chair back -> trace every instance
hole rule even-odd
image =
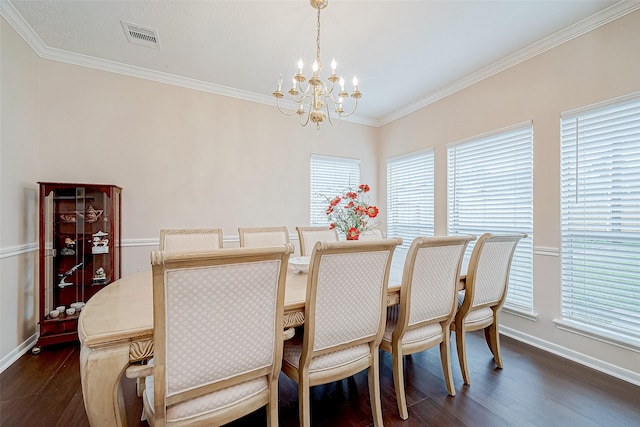
[[[277,227],[242,227],[238,228],[240,241],[240,247],[260,247],[281,245],[290,243],[289,234],[288,230],[286,226],[279,226]]]
[[[326,226],[319,226],[315,227],[296,227],[299,239],[300,247],[300,256],[310,256],[313,250],[315,243],[319,241],[323,241],[330,242],[339,241],[337,231]]]
[[[373,240],[382,239],[384,238],[381,230],[377,229],[370,229],[372,230],[367,230],[361,233],[359,237],[359,240]]]
[[[494,235],[489,232],[481,235],[474,247],[470,260],[466,278],[465,297],[461,310],[473,310],[484,307],[499,307],[503,304],[507,294],[510,269],[515,249],[520,239],[525,238],[527,234],[501,235]]]
[[[399,238],[366,242],[352,241],[330,242],[316,242],[311,257],[306,297],[303,354],[312,357],[358,344],[369,343],[379,344],[384,330],[386,307],[386,298],[391,259],[396,246],[402,242]]]
[[[231,404],[233,397],[226,396],[230,401],[219,403],[220,397],[211,400],[211,394],[241,384],[258,384],[257,390],[262,390],[273,381],[277,381],[281,365],[285,279],[289,255],[294,248],[290,244],[277,247],[246,249],[223,249],[202,253],[152,252],[154,316],[154,409],[156,423],[197,416],[198,411]]]
[[[456,312],[457,302],[457,293],[460,274],[460,268],[465,251],[469,242],[476,237],[472,235],[466,236],[417,237],[410,246],[405,263],[402,280],[400,310],[398,318],[397,332],[402,334],[405,328],[418,327],[424,324],[439,321],[445,321],[447,329]]]
[[[222,248],[223,244],[223,236],[221,227],[213,229],[160,229],[160,251],[193,251],[200,252]]]

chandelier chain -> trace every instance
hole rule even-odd
[[[318,66],[320,66],[320,13],[321,7],[317,7],[317,41],[316,39],[317,46],[317,53],[316,58],[318,62]]]

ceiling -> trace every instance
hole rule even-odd
[[[0,5],[2,14],[39,55],[43,57],[274,105],[273,91],[281,74],[287,91],[299,57],[305,61],[307,75],[316,51],[316,11],[307,0],[261,1],[69,0],[1,0]],[[640,8],[640,1],[580,0],[483,0],[465,1],[437,0],[425,1],[331,0],[321,14],[321,58],[327,69],[332,57],[338,61],[337,73],[345,76],[349,90],[352,75],[357,75],[362,96],[353,121],[375,126],[384,124],[627,13]],[[129,43],[121,21],[156,31],[160,48]]]

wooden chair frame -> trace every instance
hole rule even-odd
[[[517,245],[520,240],[527,237],[527,233],[508,235],[495,235],[488,232],[479,237],[473,249],[470,259],[466,277],[466,283],[463,301],[458,310],[449,330],[456,332],[456,343],[459,362],[463,378],[465,384],[470,385],[470,377],[466,357],[466,347],[465,332],[484,329],[485,338],[498,368],[503,368],[503,363],[500,350],[499,329],[499,316],[507,294],[509,277],[513,256]],[[505,243],[511,243],[511,247],[507,257],[502,261],[506,262],[504,273],[500,278],[500,296],[496,300],[481,304],[475,305],[474,300],[476,289],[476,281],[485,248],[492,243]],[[471,322],[467,321],[467,316],[473,311],[487,307],[493,312],[490,317]]]
[[[153,276],[154,324],[154,363],[152,368],[154,376],[154,413],[145,412],[152,426],[207,425],[221,425],[250,413],[263,406],[267,406],[267,426],[278,426],[278,378],[281,368],[283,341],[284,296],[288,258],[293,251],[293,246],[289,244],[276,247],[258,248],[222,249],[205,253],[153,252],[151,256]],[[273,363],[265,367],[184,391],[167,398],[165,387],[165,372],[166,342],[163,334],[167,326],[164,310],[165,278],[168,271],[180,269],[193,269],[249,262],[269,261],[280,260],[274,324],[275,337]],[[217,411],[213,414],[206,414],[191,418],[188,422],[167,423],[166,410],[168,406],[224,389],[261,376],[268,376],[268,385],[267,389],[245,400]]]
[[[455,315],[457,307],[457,293],[460,276],[460,268],[467,245],[470,241],[475,240],[475,235],[463,236],[431,237],[417,237],[412,243],[407,254],[404,267],[400,296],[400,307],[391,307],[398,316],[395,328],[392,334],[391,341],[381,340],[380,349],[392,354],[392,361],[394,384],[399,414],[402,419],[408,419],[408,414],[404,382],[403,356],[423,351],[440,343],[440,356],[445,382],[449,395],[455,396],[450,356],[450,325]],[[417,257],[421,250],[434,247],[442,247],[445,246],[460,246],[456,261],[455,274],[449,282],[437,284],[450,290],[451,304],[448,314],[409,325],[411,310],[411,298],[413,287],[422,285],[414,282],[414,275]],[[425,339],[405,344],[401,342],[408,331],[437,323],[441,328],[441,334]]]
[[[372,412],[375,426],[383,426],[380,396],[379,371],[379,358],[378,351],[386,320],[386,297],[392,256],[396,246],[402,243],[401,239],[388,239],[365,242],[355,241],[327,242],[317,241],[311,257],[306,297],[304,332],[302,350],[298,368],[284,360],[282,371],[299,385],[299,403],[300,425],[306,427],[310,426],[310,387],[316,385],[323,384],[348,377],[368,368],[368,381]],[[380,321],[376,334],[337,345],[314,351],[316,306],[316,301],[320,268],[324,256],[336,254],[371,252],[376,251],[389,251],[389,256],[387,261],[382,285],[380,291]],[[361,344],[367,344],[370,348],[369,357],[347,363],[337,368],[327,369],[318,372],[310,373],[310,365],[313,359],[319,356]]]

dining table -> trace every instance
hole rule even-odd
[[[123,375],[128,366],[150,359],[153,354],[153,311],[152,274],[150,270],[131,274],[113,282],[98,292],[89,300],[79,316],[78,333],[81,345],[80,356],[80,371],[83,397],[87,416],[92,427],[122,427],[127,426],[121,381]],[[283,328],[287,329],[304,324],[306,293],[308,273],[296,271],[290,266],[287,271],[284,307],[284,321]],[[386,305],[391,306],[399,304],[402,273],[402,265],[392,263]]]

